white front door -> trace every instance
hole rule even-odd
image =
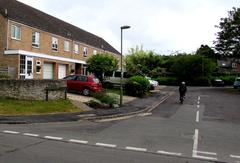
[[[33,79],[33,58],[31,57],[26,57],[26,70],[25,79]]]
[[[62,78],[66,77],[66,65],[62,64],[59,64],[58,69],[58,79],[64,79]]]
[[[53,64],[51,63],[44,63],[43,70],[43,79],[53,79]]]

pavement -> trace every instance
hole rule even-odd
[[[75,105],[79,106],[80,108],[84,110],[83,112],[71,113],[54,114],[42,115],[20,116],[0,116],[0,124],[20,124],[37,123],[60,122],[78,121],[83,120],[90,120],[95,121],[105,119],[109,119],[126,117],[130,117],[145,113],[149,113],[153,110],[169,97],[170,97],[173,92],[171,91],[164,91],[164,87],[159,87],[161,88],[157,90],[152,92],[149,96],[142,98],[137,98],[126,96],[123,97],[123,106],[119,108],[115,109],[106,109],[108,110],[100,109],[93,109],[87,106],[87,105],[83,103],[91,99],[91,97],[85,97],[77,95],[71,94],[68,95],[68,98],[74,101]]]

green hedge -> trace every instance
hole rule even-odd
[[[148,80],[144,77],[140,76],[134,76],[128,79],[130,80],[126,83],[125,90],[128,95],[134,96],[141,97],[146,94],[149,90],[150,88],[150,84]]]
[[[233,85],[234,82],[236,77],[238,76],[234,75],[225,76],[227,75],[225,75],[223,76],[216,76],[212,77],[212,81],[215,79],[222,79],[224,81],[225,85]]]
[[[159,85],[178,85],[178,81],[176,77],[159,77],[155,79],[158,81]]]

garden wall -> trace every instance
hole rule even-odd
[[[66,86],[66,81],[62,80],[16,80],[4,79],[0,79],[0,95],[1,97],[5,97],[17,99],[32,100],[46,100],[46,97],[50,100],[64,99],[66,97],[65,90]]]

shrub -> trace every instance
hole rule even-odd
[[[9,79],[10,77],[5,73],[0,72],[0,79]]]
[[[100,101],[102,103],[109,105],[111,107],[113,107],[114,104],[118,104],[118,98],[116,94],[111,93],[107,93],[103,91],[104,92],[101,92],[93,94],[93,97]]]
[[[176,77],[159,77],[156,79],[160,85],[178,85],[178,81]]]
[[[194,79],[190,84],[190,85],[199,86],[210,86],[211,84],[210,78],[208,77],[206,77],[202,76],[204,77],[199,77]]]
[[[140,76],[134,76],[128,79],[130,80],[127,82],[125,87],[126,91],[127,94],[133,96],[141,97],[147,93],[145,92],[148,92],[150,88],[150,84],[148,80],[144,77]]]
[[[216,79],[219,78],[217,79],[222,79],[224,81],[225,85],[233,85],[234,81],[235,81],[236,75],[225,75],[221,76],[216,76],[212,77],[212,80]]]

